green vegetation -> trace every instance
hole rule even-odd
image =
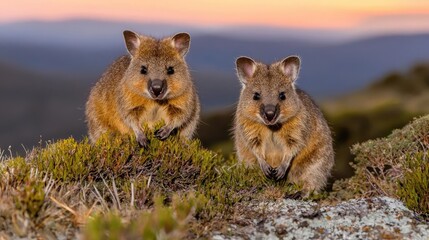
[[[204,119],[199,136],[204,144],[212,149],[223,149],[222,153],[214,152],[204,148],[199,140],[185,141],[172,137],[163,142],[149,134],[150,144],[147,150],[140,148],[134,138],[114,136],[105,136],[92,146],[86,138],[79,142],[71,138],[48,143],[27,153],[25,157],[6,157],[6,153],[0,150],[0,240],[6,236],[28,238],[61,238],[112,239],[141,238],[148,239],[161,238],[174,239],[207,237],[213,230],[225,231],[224,227],[241,216],[251,219],[256,213],[249,206],[249,202],[278,199],[300,189],[285,182],[274,182],[265,178],[259,169],[249,169],[236,162],[231,155],[232,145],[228,134],[231,127],[232,110]],[[358,144],[368,139],[386,136],[395,128],[402,127],[414,117],[428,111],[428,92],[429,67],[422,65],[414,68],[406,74],[394,74],[360,92],[335,102],[322,104],[334,134],[337,157],[335,177],[348,177],[355,169],[355,176],[349,179],[337,181],[326,200],[326,192],[312,199],[331,201],[368,196],[387,195],[401,199],[408,207],[428,218],[429,212],[429,115],[416,120],[402,129],[395,131],[387,137]],[[419,82],[406,89],[400,88],[408,79]],[[348,165],[353,158],[348,149],[354,144],[352,153],[356,155],[352,170]]]
[[[356,164],[354,164],[355,174],[352,178],[337,182],[334,187],[334,196],[344,199],[355,197],[363,197],[379,195],[385,195],[401,199],[408,207],[422,214],[429,214],[429,115],[415,120],[401,130],[396,130],[386,138],[371,140],[361,144],[356,144],[352,149],[352,153],[356,155]]]
[[[71,138],[48,144],[43,148],[38,148],[28,153],[26,157],[3,159],[0,168],[0,236],[35,238],[84,237],[88,239],[116,239],[139,238],[150,239],[161,238],[174,239],[208,237],[213,230],[224,231],[224,226],[237,220],[236,216],[254,217],[255,211],[249,207],[252,201],[274,200],[299,190],[299,186],[293,186],[283,182],[274,182],[265,178],[259,169],[246,168],[233,158],[224,158],[220,154],[204,149],[198,140],[184,141],[174,136],[163,142],[149,135],[150,145],[148,149],[140,148],[134,138],[105,136],[92,146],[87,139],[78,142]],[[394,131],[388,138],[369,141],[354,146],[353,151],[356,156],[355,177],[337,182],[327,201],[365,196],[386,195],[400,198],[410,208],[421,214],[428,214],[429,207],[429,152],[429,115],[415,121],[401,130]],[[324,200],[328,194],[323,193],[311,199]]]
[[[234,158],[224,158],[219,154],[202,148],[199,140],[185,141],[173,136],[164,143],[149,135],[151,143],[149,149],[141,149],[133,138],[105,136],[92,146],[87,139],[78,142],[71,138],[48,144],[43,148],[34,149],[24,158],[20,157],[3,160],[0,166],[0,234],[16,237],[42,238],[55,237],[76,237],[80,234],[88,239],[103,239],[140,238],[149,239],[162,238],[173,239],[207,237],[211,231],[220,230],[228,223],[233,223],[236,215],[252,216],[253,210],[248,208],[250,201],[273,200],[300,189],[285,182],[273,182],[265,178],[259,169],[250,169],[238,164]],[[395,131],[386,138],[366,142],[354,146],[353,151],[356,155],[355,176],[349,179],[336,182],[328,200],[380,195],[386,195],[400,198],[410,208],[421,214],[429,214],[429,185],[429,115],[415,121],[401,130]],[[326,192],[312,199],[325,199]]]
[[[396,192],[398,196],[409,208],[414,210],[418,213],[422,214],[428,218],[429,218],[429,164],[428,160],[427,147],[426,149],[426,153],[421,152],[412,157],[407,157],[406,164],[406,170],[407,170],[404,174],[403,178],[398,181],[397,191]]]
[[[194,213],[197,205],[196,200],[192,195],[185,198],[181,198],[174,194],[171,207],[165,206],[163,197],[156,197],[152,212],[146,211],[126,223],[123,222],[123,219],[119,213],[113,211],[104,215],[99,214],[89,221],[85,229],[85,238],[93,240],[114,239],[182,239],[186,234],[186,225]]]
[[[52,143],[48,143],[46,147],[34,149],[24,158],[20,157],[4,160],[0,165],[0,231],[9,235],[25,237],[74,235],[83,230],[88,239],[97,239],[131,237],[169,236],[167,238],[181,238],[185,235],[194,236],[201,236],[207,231],[223,228],[224,223],[237,211],[242,211],[245,206],[241,203],[255,200],[280,198],[284,195],[299,190],[298,187],[289,185],[285,182],[274,182],[265,178],[259,169],[251,169],[239,164],[232,158],[225,159],[221,155],[203,148],[198,140],[186,141],[173,137],[163,142],[150,135],[150,148],[146,149],[140,148],[134,138],[105,136],[92,146],[87,139],[78,142],[71,138]]]

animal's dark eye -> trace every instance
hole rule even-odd
[[[281,100],[285,100],[286,98],[286,96],[284,92],[280,92],[282,93],[279,93],[279,99]]]
[[[171,66],[167,68],[167,74],[170,75],[174,74],[175,70],[174,72],[174,67],[171,67]]]
[[[253,96],[253,100],[257,101],[258,100],[260,99],[260,94],[257,92],[255,92]]]
[[[148,70],[146,66],[141,66],[141,70],[140,73],[146,75]]]

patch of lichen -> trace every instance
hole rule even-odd
[[[428,214],[429,207],[429,197],[428,193],[429,173],[429,115],[416,119],[402,129],[396,130],[386,138],[372,140],[353,146],[352,153],[356,155],[356,162],[353,166],[355,170],[355,176],[349,179],[336,182],[334,186],[333,196],[344,199],[353,197],[364,196],[385,195],[401,199],[410,208],[420,213]]]
[[[0,204],[0,217],[8,219],[0,228],[0,232],[4,231],[13,236],[22,234],[15,231],[10,220],[15,212],[25,213],[25,220],[35,227],[26,229],[27,237],[35,228],[56,235],[59,228],[66,228],[78,230],[88,224],[88,228],[100,236],[105,233],[96,233],[98,228],[108,231],[118,228],[121,236],[128,232],[145,237],[146,232],[133,231],[134,226],[147,224],[148,228],[173,222],[177,223],[174,228],[182,225],[183,211],[189,208],[180,204],[192,204],[192,217],[188,219],[188,235],[201,236],[204,225],[215,219],[228,219],[228,215],[233,214],[239,204],[255,200],[263,200],[279,198],[298,189],[283,182],[276,182],[266,179],[258,168],[247,168],[231,157],[226,159],[219,154],[203,148],[198,140],[183,140],[176,136],[171,136],[165,141],[159,141],[152,133],[147,136],[150,142],[148,149],[140,148],[134,137],[104,135],[95,144],[90,144],[88,140],[77,141],[71,138],[49,143],[44,147],[35,149],[24,158],[9,159],[0,164],[0,200],[10,195],[14,198]],[[56,222],[55,227],[50,222],[54,216],[63,220]],[[154,217],[157,213],[165,215],[165,219]],[[2,214],[2,209],[9,208],[9,214]],[[162,196],[162,206],[157,202],[160,197],[155,196]],[[162,227],[158,227],[156,231],[167,231]],[[38,224],[41,215],[44,219],[42,224]],[[144,222],[146,218],[153,219],[150,223]],[[120,216],[121,224],[117,223]]]

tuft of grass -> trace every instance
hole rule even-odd
[[[196,209],[198,204],[198,199],[192,194],[182,198],[178,195],[174,195],[172,200],[171,207],[164,204],[165,199],[161,196],[154,197],[154,206],[151,211],[147,210],[141,211],[136,217],[129,221],[125,221],[121,213],[113,211],[103,215],[98,215],[91,219],[86,226],[84,232],[84,238],[93,240],[116,239],[182,239],[187,234],[186,229],[186,225],[190,220]]]
[[[30,218],[37,218],[45,202],[45,196],[44,187],[45,187],[44,183],[40,181],[36,181],[32,180],[26,184],[21,187],[16,195],[14,196],[15,200],[15,204],[16,208],[25,212],[29,215]]]
[[[361,196],[365,197],[377,195],[385,195],[401,199],[410,208],[420,213],[425,214],[429,214],[429,197],[428,193],[429,173],[429,115],[416,119],[402,129],[396,130],[386,138],[372,140],[359,144],[354,145],[351,152],[356,155],[356,163],[352,165],[356,174],[351,178],[346,180],[338,181],[334,184],[334,195],[339,198],[346,199]]]

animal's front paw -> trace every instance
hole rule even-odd
[[[262,171],[267,178],[271,179],[275,179],[275,169],[270,166],[267,162],[263,161],[259,161],[259,164]]]
[[[291,194],[287,194],[283,197],[286,199],[290,199],[299,200],[303,199],[303,193],[302,191],[298,191],[296,192]]]
[[[275,178],[276,180],[280,180],[284,178],[286,175],[288,167],[288,165],[282,164],[276,168],[275,171]]]
[[[162,127],[155,132],[155,136],[159,139],[163,141],[167,139],[170,135],[173,130],[173,128],[168,126],[164,126]]]
[[[146,136],[143,132],[136,134],[137,141],[141,147],[142,147],[146,149],[149,145],[149,141]]]

